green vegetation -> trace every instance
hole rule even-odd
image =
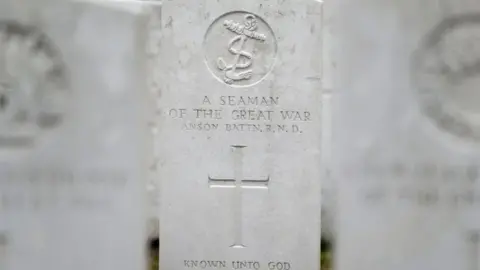
[[[325,251],[327,252],[322,252],[321,257],[321,270],[331,270],[332,268],[332,255],[330,251]]]
[[[150,258],[149,266],[149,270],[158,270],[159,268],[159,259],[158,252],[156,253],[151,255]]]
[[[321,258],[321,270],[332,270],[333,267],[332,262],[332,246],[331,242],[327,240],[322,238],[321,243],[321,251],[322,249]]]
[[[148,270],[158,270],[159,268],[159,241],[158,239],[154,239],[150,241],[149,246],[149,253]]]

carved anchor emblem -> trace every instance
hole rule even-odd
[[[217,63],[217,67],[222,71],[224,71],[224,80],[227,84],[231,84],[235,81],[248,80],[252,77],[253,70],[249,69],[253,62],[253,56],[251,53],[244,50],[245,45],[249,39],[265,42],[267,36],[255,31],[257,28],[257,20],[255,16],[249,13],[245,18],[244,24],[238,23],[231,20],[225,20],[224,25],[228,30],[238,35],[231,40],[228,45],[228,50],[234,57],[233,61],[229,66],[223,58],[218,58]],[[238,69],[245,70],[237,72]],[[238,47],[234,46],[238,45]]]

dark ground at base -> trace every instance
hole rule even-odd
[[[154,239],[149,241],[149,259],[148,270],[158,270],[159,268],[159,241],[158,239]]]

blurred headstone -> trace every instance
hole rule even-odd
[[[413,1],[391,0],[338,0],[340,4],[337,13],[339,25],[337,43],[339,62],[336,91],[334,97],[334,172],[339,184],[336,259],[336,270],[446,270],[455,269],[478,270],[480,253],[478,246],[478,233],[480,229],[480,185],[479,181],[480,149],[480,94],[478,87],[480,80],[480,1],[419,0]]]
[[[0,4],[0,265],[2,270],[65,270],[144,269],[146,256],[146,208],[145,189],[149,156],[148,103],[148,95],[145,74],[146,19],[142,8],[135,4],[114,5],[101,2],[25,0],[2,0]]]

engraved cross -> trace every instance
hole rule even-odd
[[[234,179],[221,179],[209,177],[209,186],[212,188],[231,188],[235,189],[233,198],[233,212],[234,230],[235,234],[234,239],[234,243],[229,247],[236,248],[243,248],[247,247],[241,243],[243,243],[242,238],[242,189],[268,189],[269,177],[265,179],[245,179],[243,175],[243,150],[246,146],[233,145],[232,147],[234,154],[234,160],[235,164],[234,171]]]

